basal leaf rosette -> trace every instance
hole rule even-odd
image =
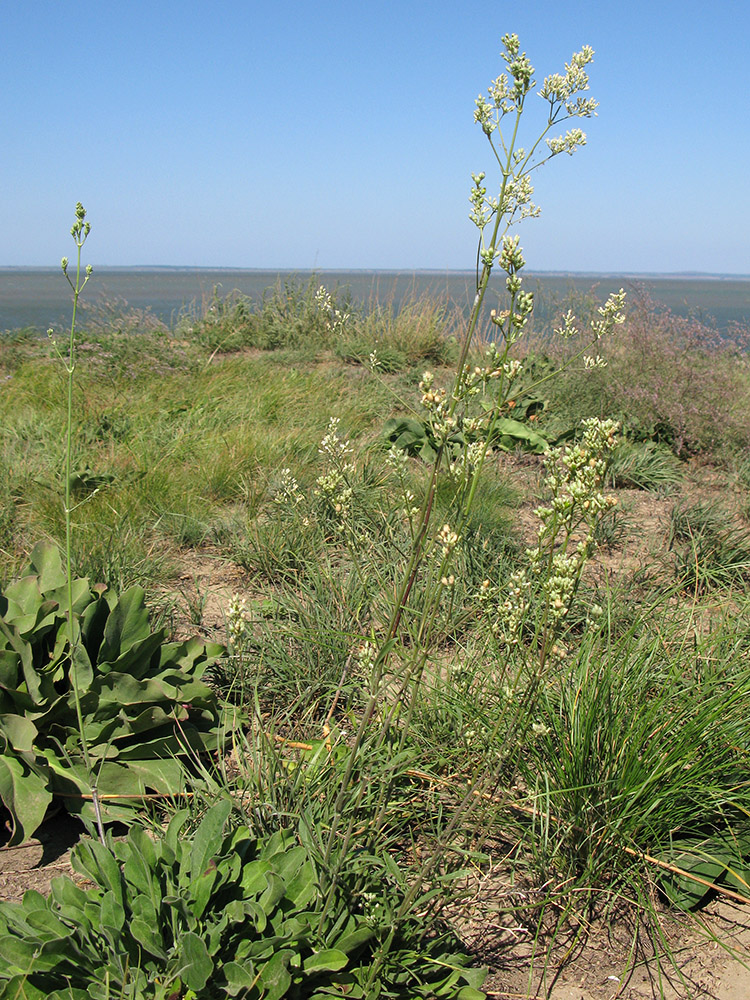
[[[73,580],[73,628],[77,635],[72,654],[67,616],[67,584],[58,549],[42,542],[33,550],[27,570],[0,594],[0,799],[9,815],[12,842],[19,842],[36,830],[54,798],[70,812],[93,818],[92,787],[95,783],[104,820],[127,819],[147,795],[174,795],[183,790],[193,757],[217,747],[220,729],[219,707],[215,695],[202,678],[207,667],[222,654],[222,646],[194,638],[184,642],[167,642],[164,630],[151,631],[142,588],[134,586],[120,595],[85,579]],[[84,730],[79,727],[75,702],[74,680],[78,687]],[[91,768],[86,768],[82,740],[86,741]]]

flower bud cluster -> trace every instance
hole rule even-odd
[[[500,120],[504,115],[521,108],[526,95],[534,85],[534,69],[525,53],[521,53],[518,35],[505,34],[502,39],[504,50],[502,56],[508,71],[492,81],[488,89],[489,100],[481,95],[475,101],[476,108],[474,118],[489,137],[498,126]]]
[[[326,435],[322,438],[319,449],[319,453],[335,460],[341,460],[352,453],[352,449],[348,441],[341,438],[338,432],[338,428],[340,423],[340,418],[336,417],[330,417],[328,428]]]
[[[546,461],[549,471],[544,484],[552,492],[551,508],[539,508],[538,515],[544,519],[552,513],[566,514],[576,507],[588,514],[593,514],[610,509],[615,499],[603,495],[600,489],[607,467],[607,457],[615,446],[615,435],[620,426],[617,422],[609,419],[589,418],[583,422],[583,434],[580,441],[562,450],[557,449],[550,453]]]
[[[76,221],[72,227],[70,232],[78,245],[82,246],[90,232],[91,228],[90,223],[85,222],[86,212],[82,204],[78,202],[75,209]]]
[[[317,489],[316,494],[326,499],[335,513],[343,518],[347,516],[353,494],[353,490],[348,484],[343,474],[337,469],[332,469],[320,476],[316,480]]]
[[[607,366],[607,361],[597,354],[595,357],[591,356],[584,356],[583,360],[585,369],[588,370],[603,368]]]
[[[434,375],[430,372],[424,372],[422,379],[419,384],[419,388],[422,393],[421,404],[430,412],[430,424],[432,432],[439,443],[445,442],[457,427],[457,420],[450,412],[450,406],[445,387],[434,387]]]
[[[481,230],[486,226],[497,207],[497,199],[487,199],[487,188],[482,184],[485,176],[483,172],[477,175],[472,173],[473,186],[470,192],[469,199],[472,205],[472,210],[469,216],[470,220]]]
[[[399,482],[401,497],[401,503],[399,507],[399,514],[410,522],[420,513],[420,508],[414,503],[415,495],[406,485],[406,475],[408,460],[404,450],[396,448],[394,444],[389,450],[386,456],[386,463],[395,472]]]
[[[490,585],[488,581],[484,581],[480,588],[480,599],[485,602],[491,600],[497,601],[497,615],[492,624],[492,629],[497,638],[506,646],[517,645],[520,640],[521,626],[529,608],[530,582],[525,570],[518,570],[510,575],[506,588],[502,592]]]
[[[537,546],[527,551],[530,567],[543,576],[542,587],[547,603],[549,618],[552,623],[558,623],[568,615],[583,567],[590,554],[593,543],[593,529],[599,515],[617,503],[614,497],[603,495],[601,488],[607,465],[607,457],[615,446],[615,435],[619,425],[614,421],[591,418],[583,422],[583,434],[581,440],[572,446],[550,452],[545,461],[549,471],[544,484],[551,494],[549,505],[539,507],[535,512],[541,521]],[[571,538],[572,531],[582,523],[588,525],[588,531],[572,545]]]
[[[377,647],[371,640],[365,640],[356,648],[356,662],[360,673],[366,675],[370,675],[376,663],[377,653]]]
[[[448,469],[449,475],[455,480],[462,479],[465,474],[472,475],[479,464],[486,450],[486,442],[482,439],[477,439],[468,444],[454,461],[450,462]],[[477,419],[476,421],[465,421],[465,428],[468,433],[470,429],[467,425],[471,422],[471,431],[476,430],[480,424],[485,422]]]
[[[428,371],[425,371],[418,387],[422,394],[421,403],[429,412],[441,413],[445,410],[447,394],[444,387],[434,387],[434,374]]]
[[[450,524],[445,523],[438,533],[437,540],[441,547],[443,556],[447,558],[459,542],[459,536],[450,528]]]
[[[507,274],[512,275],[523,268],[525,264],[522,250],[519,245],[519,237],[517,234],[512,237],[507,235],[503,236],[502,245],[502,249],[500,255],[500,265]]]
[[[558,553],[553,556],[551,569],[549,574],[543,582],[543,591],[548,601],[550,620],[556,622],[568,615],[582,563],[588,553],[584,548],[579,548],[576,552],[570,555]]]
[[[238,595],[234,595],[226,611],[227,628],[230,641],[237,644],[246,638],[249,632],[250,624],[246,609],[246,601],[244,598],[240,599]]]

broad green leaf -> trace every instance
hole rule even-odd
[[[32,651],[31,645],[23,639],[13,627],[0,619],[0,636],[4,637],[6,646],[17,653],[20,657],[23,680],[26,686],[26,692],[35,705],[41,700],[40,680],[33,666]]]
[[[0,717],[0,750],[3,740],[15,750],[21,752],[31,753],[33,749],[33,743],[37,735],[37,729],[33,722],[22,716],[3,713]]]
[[[15,689],[18,685],[19,674],[21,669],[21,657],[15,650],[5,649],[0,649],[0,688]]]
[[[79,692],[85,692],[90,688],[93,681],[94,675],[91,662],[89,658],[88,654],[82,644],[78,643],[73,649],[72,662],[72,668],[75,672],[75,681]]]
[[[74,870],[87,877],[102,889],[112,891],[119,906],[123,906],[124,901],[121,869],[111,851],[108,847],[94,840],[87,840],[80,843],[73,851],[71,855],[71,863]]]
[[[70,929],[64,924],[51,912],[47,909],[35,909],[26,913],[26,920],[29,926],[35,930],[41,940],[48,941],[59,939],[66,939],[70,937]]]
[[[72,919],[78,920],[87,899],[86,893],[67,876],[58,876],[51,880],[51,898],[60,905],[62,911],[67,916],[72,913]]]
[[[348,954],[371,939],[375,933],[372,928],[365,926],[361,926],[356,929],[348,931],[335,941],[336,948]]]
[[[146,639],[150,633],[147,610],[144,603],[145,593],[141,587],[134,586],[122,594],[109,615],[99,653],[99,662],[113,662],[136,642]]]
[[[263,1000],[280,1000],[286,993],[291,983],[291,976],[288,970],[288,965],[295,952],[290,949],[283,949],[275,952],[271,958],[265,964],[260,971],[259,985],[264,989]]]
[[[186,809],[182,809],[175,813],[170,821],[165,834],[164,841],[167,846],[179,857],[181,853],[182,841],[180,836],[183,829],[190,817],[190,810]]]
[[[37,619],[39,608],[45,603],[37,575],[28,575],[14,581],[6,588],[5,595],[8,601],[8,608],[4,617],[16,627],[19,631],[23,632],[27,626],[32,628]]]
[[[129,925],[130,932],[135,940],[149,954],[163,961],[167,961],[167,955],[164,949],[162,937],[158,932],[158,927],[152,922],[138,916],[132,918]]]
[[[193,876],[191,883],[192,903],[190,908],[192,914],[196,920],[200,920],[203,916],[209,902],[217,880],[217,872],[214,866],[214,862],[210,860],[208,863],[208,869],[198,876]]]
[[[138,781],[139,788],[145,793],[151,791],[156,793],[177,795],[184,790],[186,782],[185,771],[179,759],[173,758],[165,758],[146,761],[136,760],[127,761],[127,772]]]
[[[66,573],[63,567],[61,553],[57,546],[50,542],[40,541],[34,547],[30,556],[30,570],[39,576],[39,587],[43,593],[57,588],[66,584]]]
[[[318,952],[307,958],[303,964],[304,971],[308,973],[315,973],[325,971],[338,971],[346,966],[348,959],[347,955],[342,951],[335,949],[327,949]]]
[[[29,981],[27,975],[14,975],[4,983],[0,982],[0,1000],[48,1000],[52,997],[61,997],[58,992],[51,994],[46,990],[39,990]],[[0,968],[3,962],[0,958]]]
[[[55,954],[47,954],[43,952],[39,943],[29,938],[21,938],[14,935],[1,935],[0,940],[0,974],[6,975],[10,974],[48,971],[59,964],[59,957]]]
[[[235,961],[232,961],[224,964],[222,970],[226,978],[228,987],[228,991],[230,995],[235,995],[242,990],[251,990],[255,985],[258,977],[251,962],[248,962],[245,966]]]
[[[318,893],[318,883],[314,868],[310,862],[306,862],[287,883],[286,896],[300,909],[309,905]]]
[[[103,675],[111,671],[120,674],[127,674],[140,679],[153,670],[151,661],[162,645],[164,637],[163,632],[156,632],[136,641],[127,649],[115,658],[105,660],[100,649],[99,669]]]
[[[225,799],[209,809],[195,833],[190,862],[190,870],[194,878],[204,873],[213,857],[219,852],[224,836],[224,826],[232,810],[232,803],[230,799]]]
[[[52,800],[52,794],[48,777],[42,765],[31,764],[25,759],[11,750],[0,756],[0,799],[10,814],[11,834],[9,845],[16,845],[33,834],[40,825]]]
[[[260,906],[266,914],[270,916],[280,900],[284,897],[286,887],[283,879],[273,871],[266,873],[266,879],[267,887],[258,901]]]
[[[125,920],[126,916],[124,908],[118,903],[117,898],[112,891],[107,891],[102,895],[101,904],[101,916],[100,921],[102,929],[110,929],[116,936],[121,932],[125,924]]]
[[[188,932],[179,939],[178,944],[181,959],[180,976],[189,988],[196,991],[202,990],[214,970],[214,964],[202,939],[196,933]]]

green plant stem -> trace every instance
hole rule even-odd
[[[94,773],[84,726],[78,671],[77,655],[79,646],[80,631],[75,620],[73,605],[72,529],[72,496],[73,402],[74,376],[76,365],[75,351],[76,343],[75,338],[78,301],[83,288],[88,280],[88,274],[81,282],[81,257],[82,247],[88,235],[88,226],[83,225],[85,213],[79,203],[77,207],[77,224],[73,227],[72,234],[76,244],[76,275],[74,284],[67,273],[67,262],[63,266],[64,274],[73,291],[73,304],[67,358],[65,365],[67,376],[67,403],[66,426],[64,502],[66,540],[65,560],[66,558],[68,636],[70,645],[70,672],[84,764],[90,782],[98,832],[103,845],[105,838],[97,789],[97,779]]]

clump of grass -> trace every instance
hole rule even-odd
[[[683,477],[682,465],[669,448],[654,441],[646,441],[638,442],[622,440],[612,453],[608,470],[608,479],[615,488],[632,488],[661,493],[667,493],[679,485]]]
[[[595,526],[593,537],[594,543],[600,548],[610,552],[621,547],[629,536],[633,528],[633,520],[628,510],[620,506],[612,510],[604,513]]]
[[[750,580],[750,532],[735,522],[731,512],[726,507],[715,502],[700,501],[696,503],[677,503],[671,514],[668,543],[669,549],[675,552],[677,576],[687,589],[702,593],[710,589],[745,587]]]
[[[658,630],[640,634],[633,628],[612,643],[602,635],[588,635],[577,647],[560,676],[538,694],[534,735],[519,763],[526,793],[516,814],[528,816],[528,846],[541,877],[584,886],[592,898],[599,892],[627,896],[639,882],[637,896],[646,897],[651,879],[669,874],[649,859],[670,851],[673,840],[723,825],[745,808],[748,758],[745,703],[750,691],[750,672],[745,661],[737,659],[736,621],[728,619],[707,639],[687,641],[683,625],[661,616]]]
[[[460,314],[437,301],[433,297],[412,295],[396,309],[391,305],[375,305],[342,329],[334,349],[343,359],[369,364],[373,354],[382,371],[394,371],[420,364],[448,366],[455,362],[457,355],[457,333],[463,320]]]
[[[307,351],[320,349],[331,344],[331,333],[328,318],[316,298],[318,285],[314,275],[305,285],[294,278],[281,281],[265,291],[259,304],[255,307],[250,298],[236,291],[222,297],[216,287],[211,300],[198,317],[188,315],[181,318],[177,330],[184,335],[195,338],[202,347],[216,353],[226,353],[248,348],[267,350],[304,347]]]

